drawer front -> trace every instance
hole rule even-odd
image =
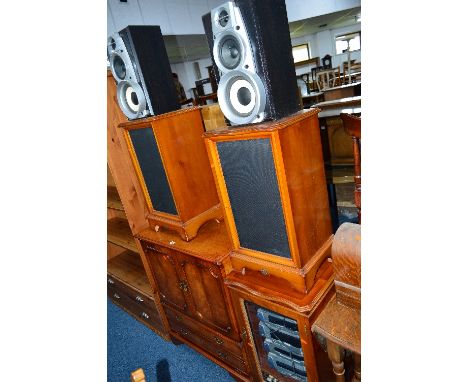
[[[220,334],[216,335],[212,335],[210,331],[199,323],[197,323],[181,313],[176,312],[166,306],[165,308],[171,329],[194,344],[205,350],[219,360],[233,368],[237,371],[246,375],[248,374],[246,364],[242,358],[242,351],[239,346]]]
[[[115,291],[120,295],[124,295],[128,297],[128,298],[136,303],[142,308],[151,309],[155,309],[155,302],[150,298],[146,295],[135,289],[123,283],[114,277],[108,274],[107,277],[108,288],[110,288]]]
[[[119,288],[118,286],[112,286],[108,284],[107,292],[109,297],[116,303],[124,308],[129,312],[142,321],[154,327],[160,331],[163,327],[159,313],[156,308],[153,301],[151,306],[148,306],[136,300],[136,299],[129,295],[128,288],[126,289]]]

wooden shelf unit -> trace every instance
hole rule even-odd
[[[138,249],[128,223],[129,222],[121,218],[116,217],[108,220],[107,223],[107,238],[108,242],[112,243],[119,246],[134,252],[138,255]]]
[[[108,186],[107,189],[107,208],[108,208],[120,211],[124,211],[124,208],[119,196],[118,192],[115,186]]]

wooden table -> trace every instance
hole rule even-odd
[[[357,82],[353,83],[339,86],[326,89],[323,89],[324,101],[329,101],[348,97],[361,96],[361,82]]]

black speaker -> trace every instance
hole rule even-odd
[[[203,17],[204,24],[213,58],[219,72],[218,98],[221,109],[229,121],[234,125],[259,122],[268,119],[276,120],[297,112],[301,107],[298,99],[296,78],[285,1],[281,0],[238,0],[227,2],[211,10],[211,24]]]
[[[108,56],[112,73],[117,82],[117,97],[119,105],[126,116],[131,120],[174,111],[180,108],[177,94],[160,26],[128,26],[108,38]]]

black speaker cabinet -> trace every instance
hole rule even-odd
[[[108,38],[108,54],[111,71],[117,82],[117,97],[119,105],[126,116],[131,120],[164,113],[174,111],[180,108],[177,94],[162,34],[159,26],[128,26]]]
[[[326,257],[330,256],[332,233],[327,191],[318,120],[318,108],[301,111],[277,121],[272,121],[241,127],[206,132],[205,136],[208,152],[233,249],[230,255],[233,269],[241,272],[248,269],[287,280],[294,289],[301,293],[308,293],[314,282],[316,272]]]
[[[207,16],[203,17],[205,29],[212,52],[212,56],[219,72],[218,99],[221,109],[232,125],[254,123],[270,119],[276,120],[294,113],[301,109],[297,91],[297,86],[285,0],[237,0],[227,2],[213,9],[210,14],[211,24],[207,22]]]

